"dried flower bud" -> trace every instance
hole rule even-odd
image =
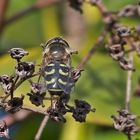
[[[79,100],[75,100],[75,108],[72,108],[73,115],[72,115],[76,121],[83,122],[87,121],[86,120],[86,117],[88,113],[92,110],[93,111],[91,108],[90,104],[89,104],[85,101]],[[95,112],[95,109],[94,110]]]
[[[53,100],[52,105],[47,111],[51,119],[52,119],[58,122],[63,121],[61,122],[66,122],[66,118],[65,120],[64,116],[68,111],[68,109],[66,109],[65,102],[62,102],[65,100],[60,99],[55,101],[54,102]]]
[[[43,84],[35,83],[30,80],[29,81],[31,85],[31,92],[34,93],[38,93],[43,94],[41,93],[46,93],[46,86]]]
[[[8,129],[5,121],[0,121],[0,137],[4,137],[9,138],[9,130]]]
[[[128,5],[124,7],[118,14],[118,16],[126,16],[124,17],[134,16],[136,13],[136,6],[130,5]]]
[[[83,13],[82,8],[81,10],[82,3],[83,5],[84,0],[68,0],[70,4],[70,6],[81,13]]]
[[[80,69],[74,69],[72,72],[72,76],[74,80],[74,82],[78,82],[76,81],[80,78],[81,74],[81,71],[84,71]]]
[[[28,52],[21,48],[12,48],[12,49],[8,51],[13,59],[15,59],[19,60],[26,55],[28,55]]]
[[[43,93],[39,94],[41,93],[27,93],[28,97],[29,95],[29,101],[30,99],[31,103],[37,106],[43,105],[41,106],[44,107],[43,101],[46,94],[45,92]]]
[[[115,45],[107,46],[106,47],[111,57],[115,60],[120,60],[124,55],[124,47],[120,44],[113,44]]]
[[[122,132],[126,134],[127,135],[132,135],[136,134],[139,130],[139,127],[137,127],[134,121],[136,120],[137,116],[132,114],[127,111],[129,110],[120,110],[122,111],[118,111],[119,115],[120,116],[115,117],[117,116],[112,116],[115,129],[117,129],[117,130]]]
[[[47,111],[47,112],[52,120],[56,121],[57,122],[62,122],[60,121],[65,122],[66,122],[66,120],[63,115],[64,114],[61,114],[58,110],[58,109],[49,108]]]
[[[35,66],[33,62],[19,62],[17,66],[16,67],[16,74],[20,77],[22,78],[30,76],[34,73],[35,69]]]
[[[5,93],[8,94],[12,91],[11,90],[13,83],[13,77],[9,77],[8,75],[2,75],[4,76],[0,76],[0,83]]]
[[[117,34],[121,37],[127,37],[131,35],[131,29],[127,28],[129,27],[122,26],[117,29]]]
[[[20,97],[15,97],[8,101],[8,108],[7,106],[6,111],[11,112],[9,113],[14,113],[20,111],[21,107],[22,107],[23,103],[24,96],[23,95]]]
[[[122,57],[119,61],[119,63],[122,69],[127,70],[135,71],[135,70],[131,61],[123,57],[123,59]]]

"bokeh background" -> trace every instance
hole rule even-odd
[[[103,24],[101,15],[96,7],[93,7],[86,3],[83,6],[83,15],[72,9],[66,1],[63,1],[31,12],[7,25],[0,34],[0,75],[7,74],[14,74],[15,61],[11,59],[7,52],[10,48],[17,47],[21,47],[29,51],[29,55],[23,60],[33,61],[39,64],[42,58],[42,49],[39,45],[42,43],[53,37],[58,36],[64,37],[68,42],[72,48],[78,50],[79,54],[73,56],[72,63],[75,68],[80,61],[85,56],[96,41],[103,28]],[[77,83],[74,90],[71,94],[71,104],[75,98],[86,100],[94,107],[97,109],[96,113],[92,113],[88,115],[86,123],[82,123],[76,122],[71,116],[67,115],[67,123],[58,123],[49,121],[44,130],[41,140],[123,140],[127,139],[124,134],[120,133],[113,129],[111,115],[116,114],[116,111],[123,108],[124,104],[126,88],[126,84],[127,72],[122,70],[117,63],[110,58],[107,53],[104,46],[101,46],[87,64],[83,73],[80,79]],[[26,112],[21,113],[19,112],[15,119],[9,120],[10,134],[13,140],[33,140],[43,116],[35,113],[29,114]],[[135,114],[140,115],[140,98],[133,97],[133,93],[137,85],[139,75],[140,63],[140,59],[138,56],[134,56],[134,64],[137,71],[133,73],[132,84],[132,88],[131,111]],[[10,0],[7,8],[6,17],[10,17],[16,13],[34,4],[37,0],[26,0],[20,1],[14,0]],[[115,1],[111,0],[103,0],[103,2],[110,11],[117,11],[127,4],[136,4],[138,0],[119,0]],[[140,19],[133,17],[135,18],[122,18],[121,22],[125,25],[132,27],[140,23]],[[24,82],[23,86],[16,91],[16,95],[21,94],[26,94],[29,90],[29,84]],[[12,119],[2,109],[0,112],[1,118]],[[29,101],[26,96],[24,104],[29,107],[33,108],[34,106]],[[140,138],[140,134],[138,134],[132,138]],[[2,95],[2,90],[0,90],[0,95]]]

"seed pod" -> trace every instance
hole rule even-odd
[[[86,117],[89,112],[94,110],[95,112],[95,109],[91,109],[91,108],[90,104],[85,101],[79,100],[75,100],[75,107],[73,108],[72,109],[73,114],[72,115],[75,120],[81,122],[85,122],[86,121]]]
[[[110,55],[113,59],[118,61],[119,60],[124,56],[124,47],[120,44],[113,44],[115,45],[107,46],[106,47]]]
[[[135,123],[135,119],[136,121],[137,116],[132,114],[127,111],[129,110],[122,110],[118,111],[119,115],[117,116],[110,116],[113,118],[114,128],[117,129],[117,130],[122,132],[127,135],[132,135],[136,134],[139,130],[140,129]]]
[[[13,83],[13,77],[11,77],[7,75],[2,75],[4,76],[0,76],[0,83],[5,93],[5,94],[9,94],[11,91],[11,90]]]
[[[37,106],[43,105],[41,106],[44,107],[43,101],[46,94],[45,92],[43,93],[39,94],[41,93],[27,93],[28,97],[29,95],[29,101],[30,99],[31,103]]]
[[[16,74],[20,77],[22,78],[30,76],[34,73],[35,69],[35,66],[33,62],[19,62],[17,66],[16,67]]]
[[[31,92],[34,93],[40,93],[38,94],[46,93],[46,89],[47,90],[45,85],[44,84],[36,83],[35,83],[30,80],[29,81],[31,85]]]
[[[13,59],[17,59],[18,61],[26,55],[28,55],[28,52],[21,48],[12,48],[12,49],[8,51]]]
[[[7,127],[6,122],[2,120],[1,122],[0,120],[0,137],[7,137],[5,138],[9,139],[9,131]]]
[[[127,37],[131,35],[131,31],[128,27],[124,26],[119,26],[121,27],[117,28],[117,32],[118,36],[123,37]]]
[[[132,63],[131,62],[131,61],[123,57],[123,59],[122,57],[119,61],[119,63],[122,69],[127,70],[135,71],[135,70]]]
[[[8,108],[7,106],[6,111],[11,112],[9,113],[14,113],[20,111],[21,107],[22,107],[23,103],[24,96],[23,95],[20,97],[15,97],[8,101]]]
[[[126,16],[124,17],[134,16],[136,13],[136,6],[130,5],[125,6],[121,11],[120,9],[120,12],[118,14],[118,16]]]

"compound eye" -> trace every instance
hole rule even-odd
[[[50,53],[54,58],[58,59],[62,59],[64,57],[65,53],[65,49],[63,45],[57,44],[51,44],[50,49]]]

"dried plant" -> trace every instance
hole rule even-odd
[[[74,69],[71,65],[71,56],[77,51],[73,51],[65,40],[59,37],[54,38],[45,43],[40,45],[44,48],[43,49],[42,63],[38,66],[33,62],[22,61],[22,58],[29,54],[28,52],[21,48],[13,48],[8,51],[12,59],[15,59],[17,63],[15,69],[15,73],[11,75],[4,75],[0,76],[0,83],[3,90],[4,94],[0,99],[0,107],[11,113],[16,113],[22,109],[31,111],[43,114],[44,118],[35,137],[36,140],[40,139],[42,132],[49,118],[55,121],[60,122],[66,122],[65,114],[71,113],[75,121],[81,122],[85,122],[87,115],[91,112],[95,112],[95,108],[92,108],[90,104],[83,100],[75,99],[73,106],[69,104],[72,89],[76,84],[81,75],[81,72],[84,68],[89,60],[93,55],[96,51],[99,46],[103,46],[105,44],[106,51],[114,61],[116,61],[119,66],[128,73],[127,79],[126,90],[125,107],[118,111],[118,116],[112,115],[113,123],[116,130],[123,132],[127,136],[128,140],[132,140],[131,136],[137,133],[140,129],[135,122],[138,117],[132,113],[131,113],[130,109],[131,89],[132,75],[136,68],[135,68],[133,60],[133,55],[134,51],[140,58],[140,25],[136,25],[135,27],[128,27],[121,23],[121,18],[126,17],[140,17],[140,1],[135,5],[127,5],[125,6],[117,12],[113,12],[109,11],[101,0],[68,0],[69,6],[82,14],[84,12],[82,9],[83,4],[86,3],[96,7],[100,11],[104,25],[104,28],[97,40],[93,45],[87,55],[79,62],[78,66]],[[14,15],[8,19],[4,17],[6,8],[9,3],[5,2],[2,10],[0,7],[1,12],[0,17],[0,34],[6,26],[7,25],[23,16],[32,11],[40,9],[48,5],[54,4],[61,1],[58,0],[54,0],[51,2],[44,0],[42,2],[38,1],[30,7]],[[30,91],[23,96],[22,94],[15,96],[15,90],[21,86],[24,81],[28,81],[30,89]],[[4,136],[9,139],[8,130],[5,121],[0,121],[0,137]],[[27,94],[29,100],[37,109],[28,108],[24,106],[24,98]],[[135,93],[136,97],[140,95],[139,83]],[[43,103],[46,99],[51,104],[47,106]],[[46,111],[41,111],[37,108],[41,105]],[[38,77],[36,82],[33,79],[33,77]]]

